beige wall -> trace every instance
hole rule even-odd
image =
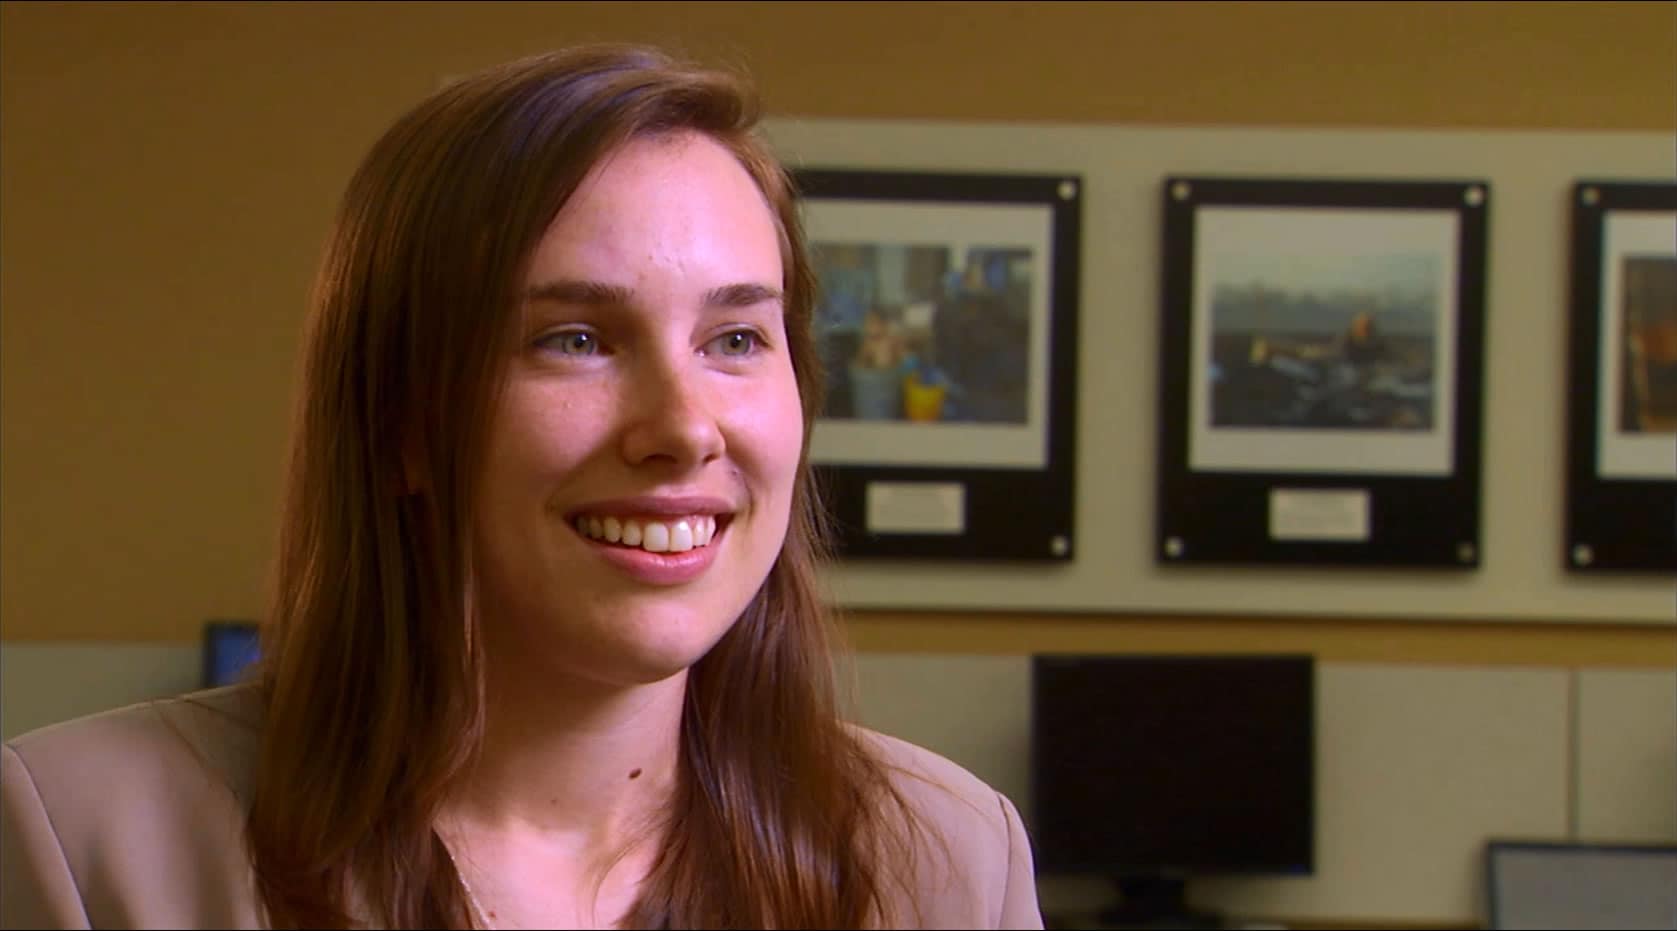
[[[258,610],[270,541],[298,326],[312,266],[337,194],[359,155],[388,120],[447,75],[519,53],[585,38],[656,39],[749,65],[762,79],[773,114],[1115,123],[1671,130],[1677,110],[1673,3],[1203,4],[703,4],[31,4],[0,6],[0,268],[0,438],[6,467],[0,474],[0,634],[9,640],[185,640],[207,616],[250,616]]]

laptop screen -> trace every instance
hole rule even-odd
[[[1677,929],[1677,844],[1622,845],[1577,843],[1493,841],[1487,847],[1487,870],[1489,927],[1493,929],[1665,929]]]

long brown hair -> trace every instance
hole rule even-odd
[[[806,455],[824,381],[809,326],[815,286],[788,177],[756,132],[757,103],[745,81],[638,47],[596,46],[523,59],[458,81],[416,106],[379,139],[349,185],[316,282],[304,349],[302,382],[260,685],[267,709],[248,833],[262,903],[275,927],[347,926],[360,920],[397,927],[468,926],[471,921],[458,876],[431,824],[442,799],[471,762],[484,734],[485,670],[469,594],[471,499],[519,286],[534,245],[586,174],[604,155],[633,137],[683,130],[703,132],[729,148],[760,186],[775,213],[782,239],[787,335],[805,417],[804,452],[787,540],[762,589],[726,635],[691,671],[682,723],[680,776],[667,815],[665,842],[624,924],[645,927],[854,927],[891,921],[889,884],[906,876],[913,822],[882,766],[839,718],[831,662],[832,620],[818,586],[826,535]]]

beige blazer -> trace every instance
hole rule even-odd
[[[253,688],[234,686],[124,708],[33,731],[0,747],[0,928],[256,928],[265,926],[242,837],[260,714]],[[947,840],[948,855],[923,853],[915,880],[915,902],[897,904],[899,914],[922,914],[925,928],[1042,928],[1029,841],[1013,803],[954,763],[909,743],[868,732],[889,762],[921,778],[899,777],[906,798]]]

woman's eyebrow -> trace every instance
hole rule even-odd
[[[592,306],[626,306],[631,302],[632,292],[629,288],[595,281],[568,279],[558,279],[533,285],[526,289],[524,297],[527,302],[549,302],[562,304]]]
[[[633,300],[633,292],[630,288],[596,281],[572,279],[557,279],[530,286],[523,295],[527,302],[545,302],[583,306],[629,306]],[[784,304],[784,294],[780,289],[759,283],[734,283],[710,289],[703,296],[703,305],[714,307],[745,307],[767,302]]]
[[[728,307],[744,307],[769,302],[784,304],[784,294],[780,289],[766,285],[753,283],[735,283],[714,288],[706,292],[703,303],[707,306]]]

